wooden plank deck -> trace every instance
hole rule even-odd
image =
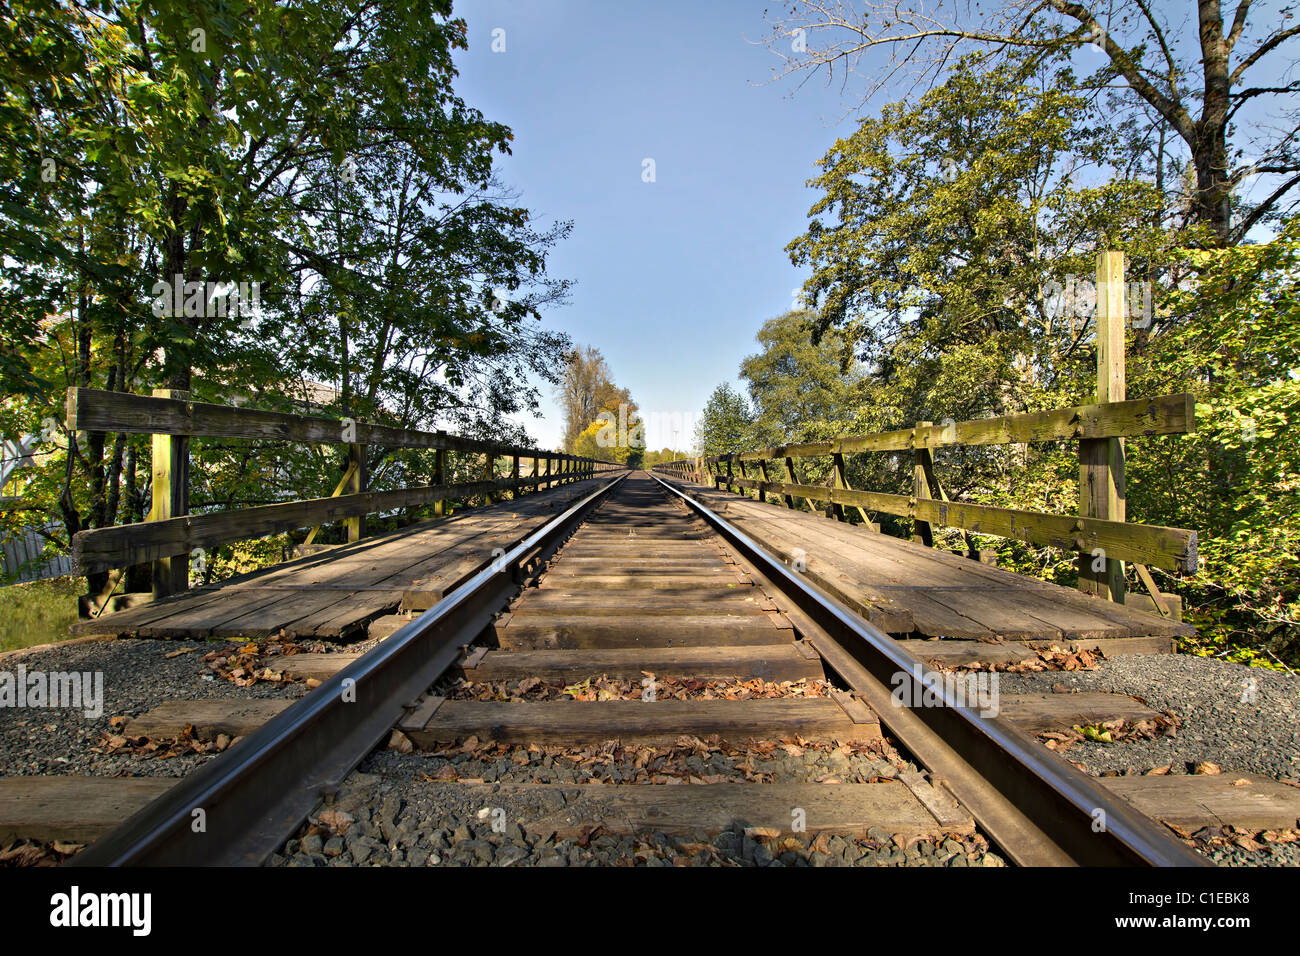
[[[810,582],[840,599],[881,628],[895,635],[993,640],[1038,641],[1071,644],[1132,638],[1168,638],[1195,633],[1191,626],[1099,599],[1068,588],[1023,576],[955,554],[807,512],[751,499],[690,482],[672,481],[786,562],[801,561]]]
[[[360,636],[370,622],[403,608],[427,607],[492,560],[494,548],[508,549],[573,502],[599,487],[600,479],[589,480],[530,494],[519,499],[478,508],[316,553],[149,604],[76,623],[71,633],[199,640],[211,637],[247,637],[334,638]]]

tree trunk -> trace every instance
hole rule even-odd
[[[1229,245],[1231,234],[1231,193],[1228,164],[1227,131],[1231,84],[1228,53],[1223,32],[1223,21],[1218,0],[1201,0],[1198,4],[1199,29],[1203,68],[1203,98],[1202,115],[1195,125],[1195,141],[1190,143],[1196,175],[1196,193],[1193,203],[1195,218],[1209,226],[1218,246]]]

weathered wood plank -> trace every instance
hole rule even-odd
[[[117,392],[82,388],[67,389],[66,417],[69,430],[118,432],[293,441],[308,443],[351,443],[379,445],[391,448],[420,448],[503,455],[529,454],[531,449],[445,434],[363,422],[348,423],[344,420]],[[579,461],[575,456],[559,455],[565,461]]]
[[[387,589],[395,605],[405,590],[434,587],[440,577],[439,591],[489,559],[494,546],[510,547],[553,514],[553,509],[584,493],[578,485],[563,489],[534,496],[509,509],[499,506],[466,512],[451,518],[425,522],[385,535],[337,548],[326,554],[312,555],[229,579],[219,586],[168,599],[143,608],[108,615],[76,625],[76,633],[139,634],[146,636],[206,637],[223,622],[286,597],[285,591],[331,590],[341,597],[378,588]],[[369,608],[362,614],[353,614],[346,624],[353,629],[375,613]],[[279,627],[299,616],[292,616],[276,623]]]
[[[1157,718],[1160,714],[1134,698],[1116,694],[1087,692],[1059,694],[1001,694],[999,700],[999,716],[1012,720],[1022,729],[1030,733],[1068,729],[1075,725],[1089,726],[1121,718],[1129,722]]]
[[[596,572],[561,575],[549,571],[539,582],[538,587],[543,590],[560,590],[577,586],[586,586],[616,592],[620,590],[686,592],[701,588],[708,589],[723,588],[741,590],[752,587],[736,570],[693,574],[653,573],[627,573],[628,569],[619,569],[619,573],[604,573]]]
[[[1188,434],[1196,431],[1194,395],[1183,393],[1152,398],[1089,404],[1062,409],[935,425],[855,436],[843,436],[835,440],[768,447],[739,453],[733,457],[740,461],[823,456],[866,452],[910,451],[918,447],[934,449],[943,447],[1042,442],[1058,440],[1098,439],[1168,434]],[[726,460],[726,455],[708,461]]]
[[[628,615],[658,617],[677,617],[696,614],[741,613],[774,610],[774,606],[761,589],[720,586],[707,589],[687,588],[671,593],[662,590],[635,589],[590,591],[549,588],[528,589],[513,605],[513,613],[566,616],[576,613],[586,616]]]
[[[57,841],[87,845],[110,831],[176,784],[176,777],[154,777],[18,776],[0,779],[0,845],[16,840],[24,839],[48,843]]]
[[[359,653],[303,653],[286,656],[277,656],[266,659],[266,664],[271,670],[289,675],[297,678],[323,680],[328,679],[361,657]]]
[[[942,666],[955,667],[966,666],[976,662],[998,664],[1038,659],[1037,653],[1021,642],[991,643],[975,640],[907,640],[900,642],[901,647],[923,662],[935,662]]]
[[[787,643],[774,645],[751,645],[693,646],[666,648],[595,648],[576,654],[568,650],[489,651],[475,668],[464,668],[465,677],[475,682],[520,679],[532,676],[569,683],[588,677],[606,676],[622,679],[637,679],[647,672],[658,677],[690,677],[698,679],[757,678],[775,682],[823,678],[825,671],[818,657],[809,658],[797,651],[787,638]]]
[[[312,526],[354,516],[423,505],[438,500],[484,494],[511,481],[507,478],[489,482],[407,488],[265,505],[233,511],[180,517],[83,531],[73,537],[72,555],[81,573],[103,571],[190,552],[194,549]]]
[[[1131,560],[1152,566],[1194,573],[1198,566],[1197,531],[1092,518],[1054,515],[965,502],[910,498],[902,495],[772,482],[762,488],[765,493],[799,495],[810,499],[857,506],[945,526],[1088,553],[1097,548],[1116,559]],[[761,481],[736,478],[735,483],[746,488],[759,488]]]
[[[1097,782],[1127,799],[1148,816],[1192,832],[1204,827],[1232,826],[1250,830],[1265,829],[1293,829],[1300,823],[1300,790],[1254,773],[1226,771],[1219,775],[1167,775],[1100,777]]]
[[[856,723],[831,699],[782,698],[750,700],[664,700],[653,702],[615,700],[599,702],[563,701],[499,703],[448,699],[422,728],[406,731],[416,745],[428,750],[473,736],[507,743],[583,745],[613,739],[639,743],[672,744],[680,735],[719,736],[734,743],[799,736],[854,742],[869,742],[880,739],[879,722]]]
[[[696,615],[690,622],[615,622],[599,617],[540,618],[529,616],[512,617],[507,626],[497,625],[496,633],[500,646],[507,649],[650,648],[680,647],[705,644],[740,645],[781,644],[794,640],[791,628],[780,628],[756,615]]]
[[[1143,637],[1084,640],[1071,641],[1069,645],[1071,650],[1100,650],[1107,658],[1131,654],[1174,654],[1173,640],[1167,636],[1148,636]]]
[[[233,738],[243,736],[257,729],[292,704],[290,700],[262,698],[234,699],[174,700],[165,702],[144,714],[127,720],[121,730],[124,735],[135,737],[141,736],[157,739],[175,738],[184,733],[187,726],[192,727],[194,736],[199,739],[212,739],[223,733]]]
[[[964,616],[963,591],[981,591],[1018,605],[1046,624],[1039,637],[1052,640],[1059,631],[1066,640],[1070,634],[1095,637],[1111,622],[1109,639],[1139,635],[1175,636],[1192,632],[1189,626],[1051,584],[889,536],[871,533],[859,526],[824,520],[819,516],[727,496],[723,491],[696,491],[708,505],[729,504],[728,519],[788,563],[797,548],[811,580],[825,590],[884,607],[890,602],[906,611],[916,630],[928,635],[978,638],[992,636],[970,616]],[[949,608],[936,602],[940,587],[952,589],[944,599]],[[893,633],[908,633],[910,627],[885,627]]]
[[[678,786],[560,786],[541,784],[436,784],[458,797],[468,791],[472,805],[490,805],[501,796],[526,798],[548,789],[563,792],[566,808],[548,815],[528,817],[518,821],[527,834],[560,839],[579,836],[597,826],[611,834],[630,835],[658,832],[680,837],[696,835],[708,838],[738,825],[810,839],[820,834],[861,836],[873,826],[905,839],[974,832],[974,822],[968,815],[941,823],[907,787],[896,780],[865,784],[747,784],[719,783]],[[793,807],[805,810],[806,828],[797,834],[791,832]]]

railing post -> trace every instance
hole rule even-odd
[[[787,474],[787,482],[793,484],[798,484],[799,480],[795,472],[794,462],[792,457],[787,456],[784,460]],[[783,496],[786,506],[793,510],[796,506],[793,494],[787,494]]]
[[[367,480],[365,461],[364,444],[349,444],[348,451],[347,467],[352,470],[348,485],[347,494],[359,494],[366,491]],[[358,541],[365,535],[366,515],[360,515],[345,519],[344,523],[347,533],[347,539],[349,543]]]
[[[1122,252],[1106,251],[1098,254],[1096,293],[1097,385],[1096,401],[1100,403],[1124,401],[1126,397],[1125,350],[1125,313],[1124,256]],[[1125,477],[1125,449],[1123,438],[1080,439],[1079,446],[1079,515],[1123,522],[1126,517]],[[1100,548],[1088,553],[1081,545],[1078,560],[1080,590],[1119,603],[1125,603],[1124,562],[1108,557]]]
[[[483,477],[483,481],[490,482],[495,480],[495,460],[491,452],[485,453]],[[490,489],[483,494],[483,503],[486,505],[493,503],[497,500],[497,496],[494,490]]]
[[[833,453],[832,458],[833,483],[835,488],[843,490],[848,488],[844,459],[841,453]],[[846,521],[843,505],[833,504],[835,520]]]
[[[933,462],[930,449],[923,444],[918,446],[917,441],[921,437],[922,429],[929,429],[931,421],[917,422],[912,434],[914,457],[914,467],[913,498],[916,503],[931,498],[930,479],[933,469]],[[913,540],[928,546],[933,546],[933,530],[929,523],[918,519],[913,515],[914,531]]]
[[[152,508],[149,520],[163,520],[188,514],[189,436],[153,434],[151,438]],[[152,563],[152,589],[155,599],[187,590],[190,560],[189,554],[157,559]],[[159,388],[152,391],[154,397],[187,400],[191,397],[188,391]]]
[[[433,483],[438,486],[446,485],[446,450],[438,447],[435,451],[435,459]],[[446,514],[448,502],[444,499],[438,499],[434,504],[434,515],[440,517]],[[445,436],[445,432],[437,431],[440,437]]]

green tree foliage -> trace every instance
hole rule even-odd
[[[788,246],[792,262],[814,269],[804,293],[818,311],[812,323],[816,339],[832,327],[841,330],[845,361],[858,357],[878,379],[907,383],[910,394],[897,412],[903,420],[920,417],[932,401],[965,406],[968,416],[1027,404],[1029,393],[1014,394],[1019,382],[1037,390],[1058,386],[1087,329],[1051,312],[1040,293],[1047,282],[1090,273],[1097,248],[1122,248],[1141,262],[1162,248],[1162,235],[1150,225],[1156,197],[1146,184],[1124,179],[1096,181],[1109,170],[1116,144],[1104,130],[1089,124],[1092,114],[1084,100],[1067,92],[1068,73],[1027,62],[982,72],[978,58],[969,58],[917,105],[892,104],[835,145],[820,162],[822,173],[809,183],[821,194],[811,210],[809,230]],[[961,348],[968,350],[963,362],[942,360]]]
[[[945,82],[914,104],[891,104],[831,148],[811,185],[821,194],[811,210],[809,230],[788,246],[793,263],[813,268],[804,293],[816,312],[811,321],[813,343],[836,331],[843,368],[861,375],[852,432],[880,431],[926,421],[960,420],[1058,407],[1090,398],[1096,385],[1088,310],[1043,292],[1091,276],[1099,248],[1122,248],[1142,275],[1166,258],[1175,238],[1157,227],[1152,213],[1159,201],[1151,185],[1115,174],[1122,150],[1088,102],[1070,92],[1069,70],[1030,59],[1007,61],[989,70],[978,56],[956,64]],[[985,446],[943,453],[943,470],[949,495],[1043,510],[1074,510],[1078,471],[1064,448]],[[850,483],[905,493],[911,468],[892,456],[862,456],[850,463]],[[1071,574],[1068,563],[1041,552],[1024,556],[1056,572]],[[818,464],[810,464],[810,478],[819,479]]]
[[[898,80],[918,85],[940,77],[965,49],[987,51],[991,64],[1038,55],[1071,56],[1095,71],[1076,85],[1089,99],[1104,98],[1106,108],[1099,121],[1129,139],[1132,168],[1150,172],[1158,185],[1170,169],[1186,174],[1185,202],[1169,207],[1169,218],[1199,224],[1198,241],[1226,246],[1243,240],[1255,224],[1277,221],[1300,184],[1300,159],[1296,152],[1296,83],[1287,74],[1300,37],[1290,6],[1263,8],[1252,0],[1237,0],[1230,11],[1217,0],[1046,0],[944,5],[906,0],[863,0],[855,3],[795,0],[778,8],[768,47],[786,63],[786,72],[841,74],[838,82],[848,90],[863,53],[888,54],[886,62],[872,55],[870,74],[858,73],[867,99]],[[1268,186],[1253,197],[1243,196],[1239,186],[1259,173],[1270,174]]]
[[[1290,218],[1275,241],[1220,251],[1184,253],[1200,279],[1172,292],[1166,306],[1175,321],[1169,334],[1155,338],[1132,366],[1129,391],[1139,394],[1186,390],[1197,394],[1198,431],[1180,442],[1135,439],[1129,444],[1130,512],[1137,519],[1200,529],[1202,573],[1184,585],[1201,628],[1202,650],[1243,660],[1300,660],[1300,444],[1294,437],[1300,418],[1300,219]]]
[[[644,425],[628,389],[615,385],[608,364],[598,349],[589,346],[570,350],[563,375],[556,390],[565,415],[565,433],[564,450],[574,454],[627,465],[633,468],[641,468],[645,446]]]
[[[753,443],[753,413],[746,398],[725,382],[716,387],[707,401],[696,427],[695,443],[702,455],[713,455],[744,450]]]
[[[811,335],[814,313],[793,311],[767,321],[756,335],[762,350],[742,360],[739,376],[747,385],[754,412],[753,433],[755,440],[764,445],[808,441],[822,437],[826,429],[842,431],[853,426],[863,378],[861,367],[854,362],[845,374],[840,369],[844,350],[839,335],[831,334],[814,344]]]
[[[1192,649],[1262,664],[1299,659],[1300,513],[1296,506],[1300,464],[1290,432],[1300,411],[1300,327],[1297,323],[1297,224],[1289,219],[1278,241],[1211,251],[1202,228],[1170,229],[1158,185],[1135,178],[1122,162],[1127,148],[1090,103],[1073,94],[1069,72],[1011,58],[992,68],[967,59],[916,104],[892,104],[831,148],[813,185],[820,193],[808,231],[789,245],[792,260],[813,270],[805,291],[815,308],[804,334],[788,316],[764,326],[761,354],[745,360],[764,444],[779,437],[810,438],[1059,407],[1092,400],[1095,387],[1094,305],[1085,292],[1101,248],[1126,251],[1131,284],[1128,393],[1133,397],[1192,391],[1198,398],[1198,434],[1129,440],[1128,520],[1195,528],[1200,534],[1203,570],[1192,578],[1156,572],[1162,587],[1179,592],[1201,632]],[[950,497],[1067,515],[1077,508],[1077,450],[1069,442],[943,450],[936,455],[939,476]],[[1073,555],[1011,541],[990,540],[1004,565],[1070,585],[1076,580]],[[911,469],[892,455],[860,455],[848,461],[852,485],[907,493]],[[839,351],[849,410],[826,387],[827,348]],[[825,463],[808,461],[804,480],[822,481]]]
[[[542,230],[493,178],[494,155],[509,151],[511,131],[463,103],[453,90],[453,51],[466,45],[466,29],[445,0],[280,4],[264,0],[94,3],[17,0],[0,20],[0,297],[0,372],[5,386],[0,435],[39,438],[35,465],[23,471],[22,501],[2,517],[8,529],[36,524],[60,550],[81,529],[143,518],[148,494],[148,437],[62,433],[62,390],[69,385],[141,392],[160,386],[188,389],[197,400],[232,401],[529,441],[505,416],[537,407],[532,381],[553,381],[568,339],[539,327],[541,309],[566,297],[567,285],[546,277],[546,251],[569,231],[566,223]],[[340,470],[340,450],[195,440],[192,504],[200,509],[329,494]],[[261,311],[237,314],[200,299],[196,310],[157,309],[157,286],[176,277],[205,284],[204,299],[234,283],[260,284]],[[371,447],[373,485],[384,488],[430,474],[429,455],[403,452],[378,465],[386,450]]]

